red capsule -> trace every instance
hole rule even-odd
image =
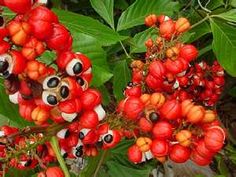
[[[170,149],[169,154],[170,159],[175,162],[178,163],[183,163],[185,162],[189,159],[191,154],[191,150],[187,147],[182,146],[178,144],[175,144],[177,145],[173,145]]]
[[[160,113],[161,117],[171,120],[178,119],[176,118],[181,118],[182,114],[181,116],[181,107],[180,103],[176,100],[169,100],[167,101],[166,101],[162,107],[161,106]]]
[[[169,139],[172,137],[173,130],[172,130],[173,128],[171,124],[166,121],[158,121],[154,126],[152,132],[152,133],[154,137],[154,138],[159,139],[160,139],[164,140]]]
[[[168,154],[169,150],[169,144],[168,142],[164,140],[154,139],[152,142],[151,148],[151,152],[152,152],[154,156],[159,157],[166,156]]]

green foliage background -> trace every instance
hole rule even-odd
[[[108,107],[123,98],[123,89],[130,80],[131,76],[129,65],[132,59],[143,57],[145,50],[144,42],[150,37],[156,37],[152,29],[147,29],[144,25],[144,17],[152,13],[169,15],[175,19],[181,16],[187,17],[194,26],[183,38],[186,43],[194,43],[199,49],[199,60],[204,59],[210,61],[216,58],[224,68],[229,75],[236,77],[236,0],[219,0],[201,1],[201,6],[197,0],[102,0],[63,0],[52,0],[53,6],[53,11],[58,15],[60,20],[71,32],[74,38],[73,51],[79,51],[87,55],[92,60],[94,77],[91,85],[97,88],[103,93],[103,104]],[[103,156],[103,164],[98,172],[98,176],[103,177],[148,177],[151,171],[157,164],[153,162],[148,163],[145,165],[134,165],[128,162],[126,155],[126,149],[133,141],[123,141],[115,149],[103,152],[97,157],[92,159],[88,159],[88,165],[80,174],[81,177],[89,177],[93,175],[97,168],[98,164]],[[0,90],[0,124],[8,124],[19,127],[24,127],[30,125],[29,123],[20,118],[17,107],[9,102],[1,83]],[[216,171],[223,176],[229,176],[229,171],[224,162],[224,156],[217,157],[217,167]],[[32,171],[16,172],[13,168],[7,176],[27,176],[34,175],[38,168]],[[229,144],[227,154],[234,164],[236,161],[236,153],[233,145]],[[51,53],[45,53],[39,60],[50,63],[54,59],[55,55]],[[236,87],[230,88],[230,94],[235,97],[236,95]],[[15,15],[7,11],[2,14],[10,17]]]

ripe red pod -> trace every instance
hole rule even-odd
[[[183,163],[187,161],[190,157],[191,151],[189,148],[182,146],[178,144],[173,145],[170,149],[169,154],[170,159],[175,162],[178,163]]]
[[[197,165],[201,166],[205,166],[210,164],[212,159],[211,158],[209,159],[205,157],[203,157],[195,150],[193,150],[191,154],[191,157],[190,157],[192,161],[196,163]]]
[[[23,14],[30,10],[33,3],[33,1],[31,0],[20,0],[22,1],[16,0],[3,0],[5,7],[6,5],[9,9],[18,14]]]
[[[181,73],[186,70],[188,66],[186,65],[186,61],[185,61],[181,58],[179,58],[175,60],[174,61],[170,59],[167,59],[165,63],[165,66],[170,73],[175,74]]]
[[[159,60],[155,60],[157,61],[153,61],[149,66],[149,73],[156,78],[160,78],[164,77],[164,76],[166,72],[166,70],[163,63]]]
[[[140,151],[139,147],[135,144],[136,145],[131,145],[133,146],[129,147],[128,152],[128,158],[131,162],[136,163],[140,163],[142,160],[142,151]]]
[[[152,132],[152,133],[154,137],[154,138],[159,139],[160,139],[164,140],[169,139],[172,137],[173,130],[172,130],[173,128],[171,124],[166,121],[158,121],[154,126]]]
[[[83,92],[82,88],[78,82],[72,77],[68,77],[70,76],[63,78],[61,84],[60,89],[59,87],[60,92],[60,96],[62,100],[70,99],[75,98],[79,96],[81,96],[81,95]]]
[[[148,15],[145,19],[145,25],[149,27],[150,27],[154,25],[157,23],[157,16],[154,14],[150,14],[152,15]]]
[[[0,40],[2,40],[9,35],[9,33],[6,27],[1,26],[0,29]]]
[[[88,156],[93,156],[91,157],[97,156],[99,152],[98,151],[96,147],[97,146],[86,146],[85,151],[85,155]]]
[[[9,43],[3,40],[1,41],[0,42],[0,55],[6,53],[7,53],[7,52],[10,48],[11,47]]]
[[[43,6],[38,6],[30,11],[28,22],[31,24],[33,29],[32,30],[34,35],[37,39],[44,40],[51,36],[53,33],[53,23],[58,23],[58,19],[56,15],[51,11],[47,8]]]
[[[56,167],[49,167],[48,169],[47,167],[46,173],[46,177],[64,177],[64,174],[62,170],[60,169],[62,168]]]
[[[73,40],[71,35],[70,34],[70,33],[63,25],[59,24],[53,24],[53,32],[51,36],[47,38],[46,42],[48,47],[53,50],[57,50],[55,51],[60,52],[71,50],[72,44],[72,40]]]
[[[176,135],[176,139],[179,143],[181,145],[186,147],[190,146],[191,142],[192,134],[189,130],[183,130],[179,131]]]
[[[162,91],[162,89],[163,79],[161,78],[156,78],[150,74],[148,74],[145,81],[148,87],[156,91]]]
[[[20,103],[19,106],[19,114],[25,119],[29,121],[32,121],[32,117],[31,115],[32,111],[36,108],[36,105],[34,104],[31,103],[33,102],[27,102],[29,103],[24,102],[26,103]]]
[[[7,26],[8,31],[10,36],[11,36],[11,40],[16,44],[18,45],[22,45],[23,46],[27,41],[28,40],[32,30],[30,24],[26,22],[22,22],[14,20],[10,22]]]
[[[152,130],[153,126],[152,122],[147,119],[144,117],[143,117],[139,119],[138,125],[140,129],[144,132],[150,132]]]
[[[81,100],[82,106],[84,110],[90,110],[94,109],[94,107],[101,103],[102,96],[101,96],[100,92],[94,89],[89,89],[85,91],[84,91],[81,96],[80,98]]]
[[[67,51],[69,52],[63,52],[59,54],[56,60],[56,62],[59,68],[62,70],[66,71],[67,74],[71,76],[79,76],[84,73],[90,74],[91,72],[91,64],[90,59],[86,57],[86,56],[81,53],[75,53],[71,52]]]
[[[188,31],[190,28],[190,22],[187,20],[189,19],[183,18],[182,17],[178,19],[175,24],[175,29],[177,33],[178,34]]]
[[[153,45],[153,41],[150,37],[145,43],[145,45],[147,48],[151,48]]]
[[[45,50],[45,48],[44,44],[40,41],[39,42],[36,38],[32,37],[31,38],[31,39],[26,42],[22,49],[22,55],[28,60],[33,60],[37,57],[41,55]]]
[[[132,74],[132,82],[136,83],[140,83],[143,79],[143,75],[142,71],[133,71]]]
[[[174,22],[170,19],[166,21],[165,21],[162,23],[161,23],[159,28],[161,37],[162,37],[168,40],[171,39],[172,35],[174,35],[175,29],[175,22]]]
[[[207,149],[208,149],[214,152],[217,152],[222,149],[222,148],[224,144],[225,137],[225,133],[223,129],[221,127],[217,126],[213,126],[213,127],[208,128],[204,134],[204,141]]]
[[[13,134],[17,132],[18,132],[18,128],[12,127],[5,125],[3,126],[1,126],[0,129],[1,130],[0,137],[3,136],[7,136],[11,134]]]
[[[151,152],[152,152],[154,156],[160,157],[165,156],[168,154],[169,150],[169,144],[168,142],[164,140],[154,139],[152,142],[151,148]]]
[[[140,97],[142,93],[142,89],[140,85],[136,85],[132,83],[131,82],[131,86],[127,86],[125,90],[124,89],[124,93],[125,97],[130,97],[131,96],[136,97]]]
[[[91,129],[96,128],[96,127],[99,123],[99,119],[97,113],[95,111],[91,110],[87,111],[85,111],[80,118],[80,125],[85,128]]]
[[[114,147],[120,142],[121,138],[120,132],[117,130],[108,130],[108,131],[100,136],[100,137],[102,141],[102,149],[109,149]]]
[[[89,145],[94,144],[99,140],[99,137],[96,131],[95,130],[83,128],[83,129],[80,130],[79,134],[79,138],[82,142],[84,144],[91,144]]]
[[[197,123],[201,122],[204,117],[205,113],[205,109],[201,106],[193,106],[189,111],[186,116],[187,121],[193,123]]]
[[[124,104],[124,108],[123,112],[126,117],[126,118],[134,120],[138,119],[140,115],[143,111],[144,105],[141,100],[141,99],[134,97],[131,97],[127,98],[127,99]]]
[[[67,101],[60,102],[58,106],[60,111],[68,114],[79,113],[82,109],[82,107],[81,102],[79,98],[74,98],[76,99],[65,100]]]
[[[199,155],[208,159],[210,159],[214,156],[215,152],[213,152],[207,148],[203,139],[202,139],[197,142],[196,143],[195,150]]]
[[[173,120],[179,118],[181,118],[182,114],[181,116],[181,106],[179,102],[180,101],[174,100],[167,100],[162,107],[161,106],[160,113],[161,117],[165,118],[169,120]]]
[[[191,45],[192,44],[187,44],[180,48],[180,51],[179,56],[183,58],[189,62],[197,58],[198,54],[198,51],[195,46]]]

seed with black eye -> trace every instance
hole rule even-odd
[[[84,81],[81,77],[77,77],[76,79],[78,84],[81,86],[83,86],[85,82]]]
[[[134,86],[133,85],[133,82],[128,82],[127,86],[130,87]]]
[[[64,153],[62,156],[63,158],[67,158],[68,157],[68,153]]]
[[[53,77],[49,79],[47,83],[47,86],[50,88],[54,88],[58,86],[60,81],[57,77]]]
[[[73,72],[76,74],[80,74],[82,71],[82,64],[79,62],[77,62],[73,67]]]
[[[69,88],[66,86],[62,86],[60,89],[60,93],[61,97],[65,99],[66,98],[68,97],[69,93]]]
[[[159,118],[159,115],[155,112],[153,112],[149,114],[149,119],[153,122],[157,122]]]
[[[25,164],[25,165],[23,166],[28,167],[32,164],[32,160],[30,158]]]
[[[0,73],[1,73],[5,72],[8,68],[9,67],[9,63],[6,61],[0,61]]]
[[[6,72],[5,70],[2,74],[5,79],[7,79],[11,76],[10,72],[6,70]]]
[[[110,134],[109,134],[104,137],[104,141],[107,143],[111,143],[113,140],[113,136]]]
[[[78,157],[81,157],[83,154],[83,150],[81,149],[82,150],[77,150],[75,154],[77,158]]]
[[[85,137],[83,132],[80,132],[79,135],[79,139],[83,140],[84,138]]]
[[[48,95],[47,100],[47,102],[51,105],[56,105],[57,104],[57,100],[56,96],[52,95]]]

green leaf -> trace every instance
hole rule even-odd
[[[202,56],[202,55],[211,50],[212,50],[212,45],[210,44],[205,47],[199,50],[199,52],[198,57]]]
[[[88,159],[88,163],[87,163],[88,165],[80,172],[79,177],[92,177],[95,171],[102,156],[105,152],[106,151],[103,151],[99,152],[99,155],[95,157],[89,157]]]
[[[113,16],[114,0],[90,0],[90,2],[95,11],[112,27],[114,30],[114,20]]]
[[[155,40],[155,39],[157,36],[157,34],[156,29],[152,28],[150,28],[146,30],[136,34],[133,38],[132,40],[132,44],[130,49],[131,53],[136,53],[145,52],[146,50],[145,43],[147,40],[147,39],[151,38]]]
[[[231,26],[216,19],[211,19],[211,26],[213,34],[213,50],[219,62],[230,75],[235,76],[236,76],[236,50],[236,38],[235,27]]]
[[[236,9],[232,9],[232,10],[227,11],[223,13],[215,15],[215,17],[219,17],[224,19],[228,21],[235,22],[236,24]]]
[[[113,92],[117,100],[121,100],[123,97],[123,90],[126,86],[129,81],[131,80],[131,75],[129,67],[128,69],[128,65],[126,61],[127,60],[123,60],[118,62],[117,63],[114,68],[113,73],[114,76],[113,81]]]
[[[105,69],[96,65],[93,65],[92,70],[93,74],[92,85],[96,87],[98,87],[102,85],[110,79],[110,78],[114,75]]]
[[[53,9],[53,10],[58,16],[60,20],[68,29],[82,33],[89,35],[95,38],[104,46],[109,46],[109,45],[117,43],[118,41],[126,39],[126,37],[122,36],[121,37],[118,33],[111,29],[107,26],[94,19],[90,17],[81,15],[71,12],[63,10]]]
[[[164,0],[166,1],[160,0],[145,0],[147,1],[140,0],[136,0],[131,6],[124,11],[119,19],[118,23],[117,30],[118,31],[124,30],[138,25],[144,24],[144,20],[146,16],[153,13],[156,14],[162,14],[169,15],[169,16],[173,15],[173,12],[178,10],[179,8],[179,4],[170,0]]]
[[[206,7],[211,10],[213,10],[224,5],[224,0],[213,0],[215,1],[210,1],[207,5]]]
[[[236,86],[234,87],[229,90],[229,94],[233,97],[236,97]]]
[[[150,173],[151,173],[151,169],[147,168],[139,169],[132,168],[115,161],[109,161],[106,163],[108,167],[108,173],[113,177],[122,177],[120,176],[125,177],[149,177]]]
[[[122,10],[126,10],[124,9],[128,8],[129,4],[125,1],[127,0],[116,0],[114,5],[115,7],[116,8]]]
[[[206,21],[204,22],[199,25],[198,25],[191,29],[187,32],[183,34],[183,38],[187,36],[189,36],[184,40],[182,41],[184,42],[191,43],[195,41],[205,35],[211,32],[211,29],[209,24]],[[194,24],[200,21],[202,18],[199,14],[194,11],[193,11],[191,15],[191,23]]]
[[[1,85],[0,86],[0,98],[1,102],[0,111],[0,118],[5,120],[11,125],[16,127],[23,128],[23,127],[33,125],[33,123],[31,123],[23,119],[19,114],[18,106],[16,105],[15,105],[9,101],[9,97],[8,96],[5,92],[5,88]],[[5,123],[5,122],[6,121],[2,122]]]
[[[5,176],[6,177],[28,177],[33,175],[34,173],[35,175],[35,169],[29,170],[21,170],[14,168],[9,168]]]
[[[223,158],[221,157],[218,162],[218,169],[221,175],[222,174],[224,176],[229,176],[229,172],[227,167],[225,163]]]
[[[102,94],[102,104],[106,106],[107,105],[110,103],[111,97],[110,99],[110,94],[108,90],[105,86],[106,85],[101,85],[101,86],[97,88]]]
[[[230,5],[234,7],[236,7],[236,0],[231,0],[231,1]]]

